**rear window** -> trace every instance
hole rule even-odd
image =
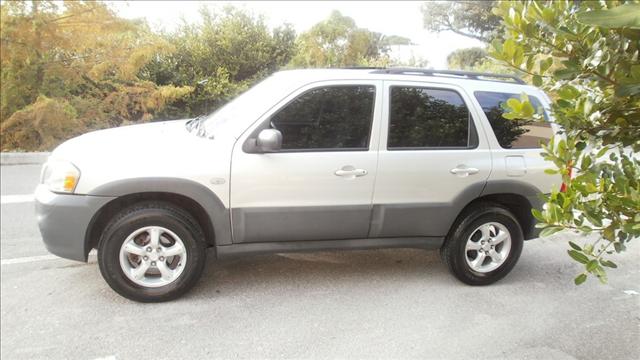
[[[509,120],[502,117],[504,110],[502,106],[508,99],[513,98],[520,99],[520,94],[493,92],[476,91],[474,94],[481,106],[501,147],[507,149],[516,149],[539,148],[541,143],[546,144],[554,133],[548,120],[548,117],[539,99],[534,96],[528,95],[530,101],[537,113],[543,115],[545,120],[537,122],[529,120]]]

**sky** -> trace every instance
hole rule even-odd
[[[423,29],[421,8],[422,2],[402,1],[256,1],[215,1],[112,1],[112,6],[120,16],[127,18],[145,18],[154,29],[172,30],[184,20],[188,22],[199,20],[198,10],[202,6],[217,8],[230,4],[247,10],[256,15],[262,14],[270,27],[275,27],[288,22],[300,33],[305,31],[315,24],[327,18],[334,9],[355,20],[357,26],[387,35],[397,35],[410,38],[415,45],[407,47],[392,47],[392,57],[405,60],[412,56],[428,60],[431,68],[446,69],[446,56],[455,49],[484,45],[480,42],[449,32],[433,33]]]

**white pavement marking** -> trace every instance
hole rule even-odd
[[[60,257],[52,254],[48,254],[46,255],[34,256],[14,258],[4,259],[0,259],[0,265],[8,265],[28,263],[34,262],[54,260],[59,259],[64,259]],[[96,249],[92,249],[88,255],[91,256],[97,255]]]
[[[51,260],[60,259],[60,257],[53,255],[49,254],[49,255],[34,256],[26,257],[13,258],[9,259],[4,259],[0,260],[0,264],[3,265],[7,265],[27,263],[34,262]]]
[[[30,202],[34,201],[34,195],[32,194],[26,194],[22,195],[4,195],[0,196],[0,204],[8,204],[19,203]]]

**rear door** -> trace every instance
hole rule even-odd
[[[370,233],[370,237],[385,237],[444,236],[462,207],[480,194],[491,171],[491,153],[478,121],[480,115],[476,108],[469,105],[471,100],[461,88],[451,85],[416,82],[384,81],[383,121],[378,169],[373,201],[374,205]]]

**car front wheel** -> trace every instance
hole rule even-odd
[[[205,242],[203,234],[197,222],[190,214],[168,203],[156,202],[146,202],[122,210],[112,219],[106,227],[98,247],[98,260],[101,274],[110,286],[121,295],[132,300],[143,302],[157,302],[170,300],[178,297],[187,292],[197,281],[203,270],[205,262]]]

